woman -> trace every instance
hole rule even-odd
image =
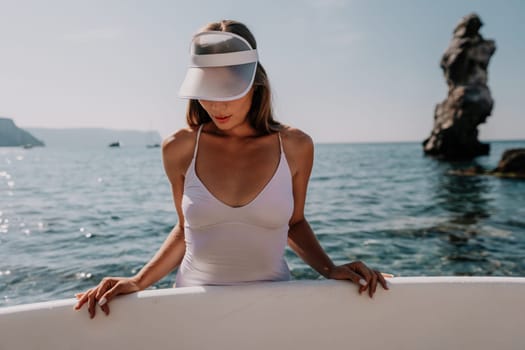
[[[211,23],[193,38],[191,49],[191,63],[180,91],[180,96],[189,99],[187,114],[188,128],[177,132],[163,143],[163,159],[165,170],[171,184],[174,202],[178,216],[178,222],[157,253],[136,276],[129,278],[105,278],[95,287],[78,295],[77,310],[87,303],[90,315],[94,318],[96,302],[105,313],[109,314],[109,301],[117,295],[131,293],[145,289],[178,267],[176,286],[213,285],[228,285],[265,281],[283,281],[291,278],[284,257],[286,242],[308,264],[326,278],[351,281],[359,285],[359,292],[367,291],[372,298],[378,283],[388,290],[387,284],[382,274],[359,262],[336,266],[323,250],[304,216],[304,210],[308,181],[312,169],[314,149],[312,139],[300,130],[282,125],[273,119],[270,87],[265,70],[258,61],[255,39],[244,24],[233,21]]]

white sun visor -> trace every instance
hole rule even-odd
[[[226,101],[238,99],[247,94],[253,84],[258,60],[257,51],[242,37],[233,33],[218,31],[208,31],[197,34],[193,37],[190,50],[191,60],[184,80],[179,91],[179,96],[183,98],[216,101]]]

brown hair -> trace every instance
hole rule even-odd
[[[253,97],[251,106],[247,116],[251,126],[259,133],[264,134],[269,134],[281,129],[282,125],[274,119],[272,107],[270,83],[265,70],[259,61],[258,61],[253,86]],[[257,48],[256,40],[245,24],[231,20],[221,20],[223,21],[211,23],[205,26],[200,32],[211,31],[219,31],[230,32],[239,35],[248,41],[253,49]],[[194,127],[212,121],[208,114],[196,99],[192,99],[188,102],[186,114],[186,119],[189,126]]]

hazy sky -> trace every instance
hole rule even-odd
[[[489,83],[495,102],[494,114],[480,129],[482,139],[525,139],[525,67],[525,0],[490,1],[457,0],[439,1],[371,1],[319,0],[301,1],[193,0],[179,1],[85,0],[0,0],[0,116],[12,118],[21,127],[102,127],[124,129],[157,129],[163,137],[184,126],[186,101],[178,98],[177,93],[188,62],[188,51],[191,35],[206,23],[222,19],[237,19],[247,24],[258,41],[260,60],[268,72],[273,89],[278,120],[307,131],[316,142],[421,141],[429,135],[433,122],[434,105],[446,97],[447,87],[438,63],[450,41],[453,29],[462,16],[477,12],[484,23],[480,33],[486,38],[496,40],[497,50],[489,66]]]

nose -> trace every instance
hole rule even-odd
[[[227,103],[223,101],[201,101],[201,102],[209,112],[212,112],[216,114],[225,111],[227,106]]]

